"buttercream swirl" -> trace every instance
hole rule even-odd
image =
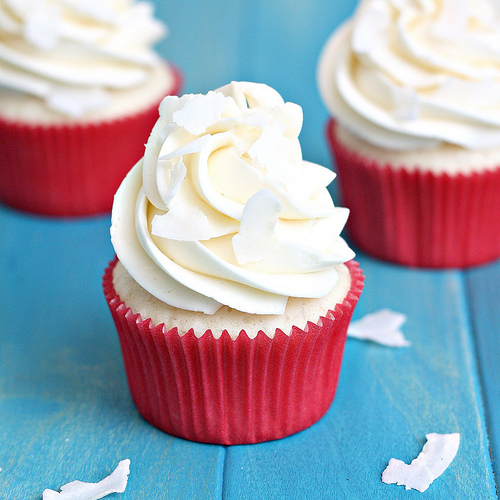
[[[135,2],[128,0],[0,0],[0,86],[44,99],[49,107],[67,115],[79,116],[88,110],[97,109],[106,105],[108,101],[107,90],[132,88],[146,82],[154,65],[158,65],[159,59],[151,47],[166,34],[166,27],[153,17],[152,4],[145,2]]]
[[[363,0],[354,16],[332,35],[321,54],[318,70],[318,85],[325,105],[342,126],[371,143],[384,148],[402,150],[434,147],[444,142],[472,149],[500,147],[500,27],[498,3],[492,0]]]
[[[160,300],[175,307],[212,314],[223,304],[241,311],[259,314],[282,314],[289,296],[315,298],[324,296],[332,290],[339,278],[335,266],[350,260],[355,255],[339,235],[348,217],[348,209],[334,206],[326,187],[336,175],[327,168],[303,160],[298,136],[302,126],[302,109],[296,104],[285,102],[277,92],[266,85],[246,82],[234,82],[206,95],[167,96],[160,105],[160,117],[153,129],[143,159],[131,170],[116,193],[112,213],[111,239],[118,258],[137,283]]]

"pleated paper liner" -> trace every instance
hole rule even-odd
[[[110,212],[112,205],[113,196],[127,172],[144,155],[144,146],[157,119],[160,100],[143,111],[117,119],[93,123],[62,125],[36,125],[19,123],[0,118],[0,200],[6,204],[18,209],[38,214],[58,216],[82,216]],[[181,78],[179,71],[175,70],[175,83],[169,93],[175,94],[180,90]]]
[[[411,170],[404,167],[385,165],[358,155],[337,140],[334,132],[335,122],[330,120],[327,127],[327,136],[335,161],[343,204],[351,210],[346,227],[352,243],[364,251],[378,258],[410,266],[437,268],[457,267],[462,268],[486,263],[500,256],[500,167],[466,175],[434,174],[428,171]]]
[[[349,321],[362,290],[364,277],[357,263],[352,261],[348,263],[352,281],[350,290],[341,304],[337,304],[316,324],[309,321],[306,332],[294,326],[289,336],[278,330],[272,340],[262,330],[251,340],[243,329],[234,341],[225,330],[217,340],[208,329],[200,338],[191,330],[180,337],[175,327],[167,332],[163,324],[154,326],[150,319],[143,320],[139,314],[133,314],[116,293],[112,281],[116,258],[106,270],[103,280],[104,292],[118,332],[131,394],[140,414],[152,424],[170,434],[194,441],[229,445],[261,442],[281,438],[309,427],[323,416],[333,400],[337,384]]]

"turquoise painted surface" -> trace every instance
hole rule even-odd
[[[146,423],[138,414],[129,395],[117,337],[101,288],[101,275],[113,252],[109,239],[109,217],[64,221],[33,217],[0,208],[0,275],[2,279],[0,294],[0,315],[4,320],[0,327],[0,479],[0,499],[39,499],[45,487],[55,489],[72,480],[98,481],[111,472],[122,458],[130,458],[132,474],[124,498],[139,499],[174,498],[221,498],[221,474],[224,452],[221,447],[197,444],[169,436]]]
[[[492,451],[494,469],[496,474],[497,484],[500,471],[500,311],[500,260],[491,265],[474,268],[465,273],[465,283],[467,284],[468,296],[471,312],[471,324],[479,361],[482,385],[487,413],[487,425],[491,438],[490,442]]]
[[[161,433],[139,417],[129,395],[115,331],[101,291],[101,273],[113,254],[109,239],[109,217],[74,220],[57,220],[27,216],[0,206],[0,270],[2,278],[0,304],[0,410],[0,498],[38,499],[45,488],[56,488],[73,479],[97,481],[112,471],[120,459],[131,458],[131,476],[123,499],[204,498],[397,498],[418,496],[416,492],[380,482],[381,473],[392,456],[409,462],[419,454],[427,432],[461,432],[462,438],[459,453],[449,469],[425,492],[426,498],[496,498],[486,431],[494,431],[493,444],[499,431],[490,425],[498,405],[498,373],[494,364],[482,363],[479,373],[476,362],[475,337],[471,325],[480,324],[496,333],[488,336],[489,350],[498,350],[498,309],[482,309],[482,297],[489,296],[489,304],[498,304],[498,288],[484,290],[476,283],[499,283],[499,263],[469,272],[416,270],[385,264],[362,255],[358,257],[366,275],[366,286],[354,316],[358,317],[386,306],[409,315],[404,331],[412,346],[405,349],[392,349],[356,340],[348,340],[337,396],[326,416],[312,428],[283,440],[256,445],[225,447],[192,443]],[[484,414],[480,386],[487,389],[487,406]]]

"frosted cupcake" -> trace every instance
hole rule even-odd
[[[180,82],[178,73],[155,54],[151,46],[165,35],[165,26],[153,18],[151,6],[145,2],[100,0],[91,2],[86,0],[16,2],[0,0],[0,198],[4,203],[20,209],[42,214],[59,215],[84,215],[110,211],[113,195],[124,176],[143,154],[148,135],[158,116],[158,106],[165,95],[177,92]]]
[[[403,264],[431,267],[464,267],[484,263],[500,256],[500,29],[497,4],[492,1],[402,1],[368,0],[361,2],[353,18],[338,29],[327,42],[320,57],[318,69],[318,84],[323,101],[333,117],[326,133],[334,155],[344,204],[352,210],[347,227],[353,243],[374,256]]]
[[[151,423],[169,433],[191,440],[225,444],[250,443],[280,438],[310,426],[326,412],[335,393],[349,320],[362,289],[362,273],[352,259],[354,254],[340,236],[349,211],[334,206],[326,188],[335,176],[329,169],[303,161],[298,136],[302,126],[302,108],[284,101],[276,91],[263,84],[236,82],[206,94],[165,97],[160,107],[160,117],[153,129],[143,159],[130,171],[114,197],[111,237],[117,256],[104,275],[104,290],[119,335],[131,392],[140,413]]]

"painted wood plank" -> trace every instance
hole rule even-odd
[[[471,269],[465,273],[475,343],[476,343],[487,415],[487,421],[493,458],[493,463],[498,485],[498,475],[500,471],[500,340],[500,259],[491,264]]]
[[[158,431],[139,416],[129,395],[118,340],[101,288],[101,275],[113,252],[109,240],[109,217],[80,220],[59,220],[30,217],[0,207],[0,317],[4,319],[0,324],[0,478],[0,498],[39,499],[45,487],[56,488],[72,480],[98,481],[111,472],[121,459],[131,458],[131,473],[127,490],[120,498],[126,499],[201,498],[221,498],[224,448],[185,441]]]
[[[355,314],[355,318],[385,307],[406,313],[409,318],[403,330],[413,346],[405,349],[392,349],[352,339],[348,340],[336,399],[323,419],[306,431],[282,440],[250,446],[231,447],[227,450],[223,497],[228,500],[243,498],[249,491],[254,499],[345,498],[417,498],[421,494],[415,491],[405,492],[402,486],[382,484],[381,474],[392,456],[408,463],[421,451],[427,433],[461,432],[459,453],[447,471],[431,485],[424,496],[434,499],[465,498],[496,498],[477,377],[475,361],[471,340],[461,273],[417,270],[385,264],[360,255],[359,259],[366,275],[366,286]]]

